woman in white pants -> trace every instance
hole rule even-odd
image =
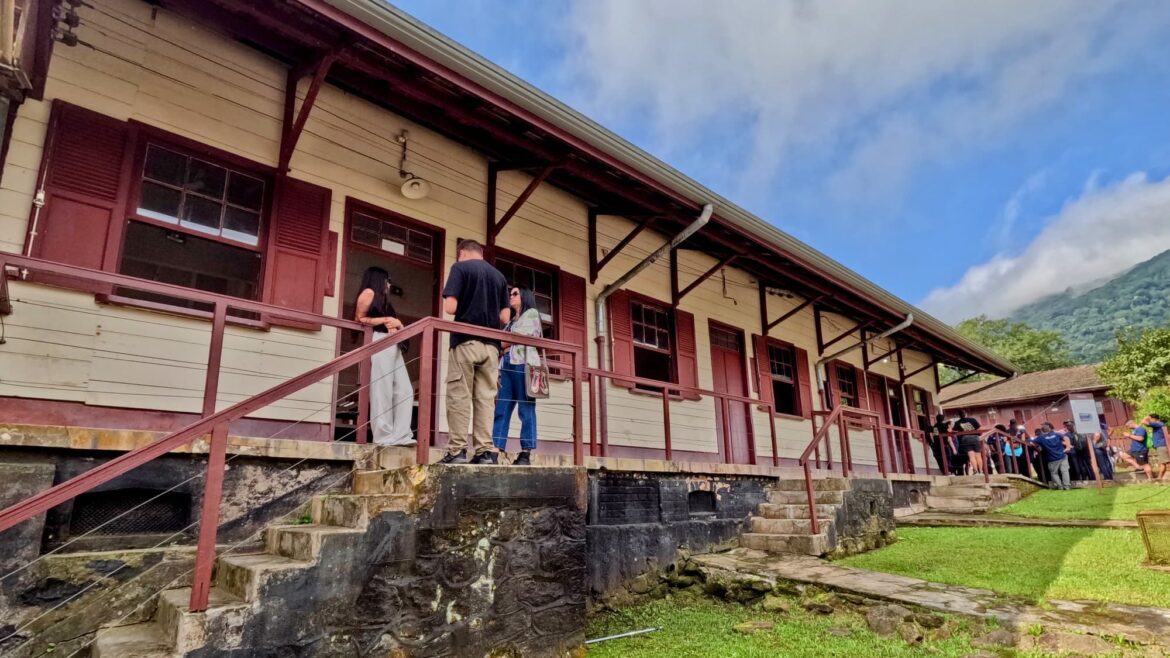
[[[370,409],[370,424],[375,444],[407,446],[415,444],[411,427],[414,393],[399,346],[395,345],[376,353],[371,360]],[[356,300],[355,321],[374,328],[374,340],[379,341],[402,329],[404,325],[398,318],[390,298],[391,280],[387,270],[377,267],[369,267],[363,274],[360,292]]]

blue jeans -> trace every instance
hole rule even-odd
[[[521,448],[524,452],[536,449],[536,421],[535,400],[529,397],[526,392],[525,369],[524,364],[512,364],[506,352],[500,364],[499,375],[499,385],[495,410],[493,437],[493,442],[498,450],[506,450],[509,428],[514,409],[519,405],[519,414],[521,421]]]

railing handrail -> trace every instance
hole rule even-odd
[[[235,297],[93,269],[34,258],[0,250],[0,273],[9,268],[62,276],[84,281],[134,289],[168,296],[192,302],[211,304],[222,304],[227,308],[253,312],[265,316],[314,325],[318,324],[342,329],[365,330],[366,326],[354,321],[327,315],[293,309]],[[49,286],[77,290],[89,290],[78,286],[66,285],[62,282],[53,281]],[[190,309],[175,306],[174,313],[187,313]],[[166,308],[158,308],[162,312],[167,312]]]
[[[524,345],[580,354],[582,349],[576,345],[553,340],[526,336],[429,317],[417,321],[379,341],[369,343],[210,415],[204,417],[148,445],[133,450],[0,511],[0,532],[90,490],[211,432],[214,428],[239,419],[270,404],[362,361],[385,349],[431,330],[455,332],[489,338],[497,338]]]
[[[816,449],[819,443],[827,436],[829,429],[833,426],[835,421],[848,414],[873,419],[881,418],[877,412],[844,405],[839,405],[829,412],[822,425],[814,434],[812,439],[798,459],[798,464],[803,466],[808,460],[810,456]],[[820,416],[827,413],[814,411],[814,415]]]
[[[587,376],[596,376],[601,378],[660,389],[664,389],[670,394],[682,395],[687,394],[724,398],[731,402],[737,402],[759,406],[770,407],[774,406],[766,401],[754,398],[696,387],[692,387],[634,376],[621,374],[596,368],[587,367],[582,369],[583,374]]]

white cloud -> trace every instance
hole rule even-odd
[[[751,133],[747,151],[726,156],[740,171],[738,197],[750,199],[769,187],[780,170],[818,160],[834,169],[825,189],[830,196],[848,203],[881,200],[900,191],[916,167],[944,160],[960,149],[983,148],[1023,122],[1074,97],[1076,82],[1124,64],[1126,55],[1147,46],[1151,33],[1170,24],[1170,11],[1158,0],[1125,3],[1120,0],[937,0],[909,3],[902,0],[742,0],[718,3],[701,0],[579,0],[568,14],[571,74],[583,85],[582,99],[591,113],[609,119],[645,118],[655,133],[656,150],[669,157],[709,144],[711,123],[733,118]]]
[[[924,309],[950,322],[981,314],[1000,316],[1046,295],[1109,278],[1170,248],[1170,177],[1151,182],[1145,173],[1139,172],[1112,186],[1101,186],[1096,173],[1086,185],[1084,195],[1067,203],[1023,251],[1013,254],[1001,254],[985,263],[970,268],[956,285],[931,291],[921,303]]]

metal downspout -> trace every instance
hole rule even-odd
[[[599,370],[606,371],[610,369],[610,337],[607,329],[606,302],[611,295],[649,266],[690,237],[708,223],[713,213],[714,206],[708,202],[703,207],[699,217],[673,238],[666,242],[656,250],[602,290],[595,300],[595,329]],[[607,433],[606,385],[600,381],[597,394],[599,418],[593,420],[600,423],[600,434],[604,446]]]
[[[815,365],[818,383],[818,389],[822,396],[825,390],[826,377],[825,376],[824,364],[838,357],[855,350],[874,341],[886,338],[907,328],[912,325],[914,321],[914,317],[912,313],[908,313],[902,322],[875,336],[871,337],[819,359]]]

